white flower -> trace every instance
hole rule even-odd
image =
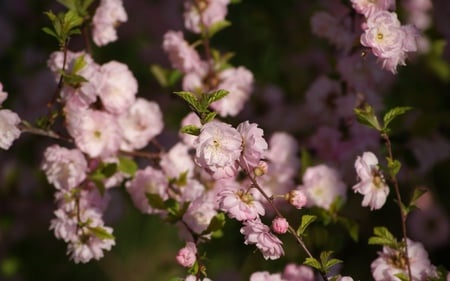
[[[109,43],[117,40],[117,35],[116,28],[120,22],[121,23],[126,22],[128,19],[127,14],[124,8],[121,0],[102,0],[100,4],[96,10],[92,20],[93,27],[92,31],[92,35],[94,43],[98,46],[103,46]]]
[[[370,206],[370,210],[379,209],[385,204],[387,197],[389,193],[389,188],[385,182],[384,178],[378,168],[378,160],[375,155],[371,152],[364,152],[361,158],[359,155],[355,163],[355,168],[360,182],[353,186],[352,188],[354,191],[364,195],[362,206]]]
[[[18,127],[18,125],[21,121],[19,116],[13,111],[6,109],[2,109],[4,110],[0,110],[0,148],[6,150],[10,148],[15,139],[19,138],[21,132]]]

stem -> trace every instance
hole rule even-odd
[[[271,207],[279,217],[286,219],[274,204],[272,198],[268,196],[265,192],[260,186],[253,175],[252,177],[251,174],[240,165],[242,169],[246,172],[251,181],[253,185],[263,196],[268,202]],[[294,236],[297,242],[309,257],[315,259],[313,255],[311,253],[302,239],[297,235],[296,231],[292,228],[290,223],[289,222],[288,232]],[[324,281],[328,280],[325,273],[321,271],[319,271],[319,272],[321,276]]]
[[[68,142],[72,142],[72,140],[64,137],[51,130],[46,130],[38,128],[32,126],[27,122],[22,120],[20,124],[19,123],[19,128],[21,132],[32,133],[32,134],[44,136],[49,137],[54,139],[63,140]]]
[[[409,280],[413,281],[412,276],[410,262],[408,252],[407,234],[406,225],[407,214],[403,211],[402,205],[403,205],[401,196],[398,182],[396,177],[391,174],[390,179],[394,185],[394,187],[400,211],[401,219],[402,230],[404,243],[405,243],[405,250],[406,262],[408,273]],[[391,160],[395,159],[393,158],[392,147],[391,142],[389,136],[385,133],[380,134],[385,141],[387,150],[388,150],[388,156]]]

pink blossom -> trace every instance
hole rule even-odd
[[[397,281],[398,279],[395,275],[400,273],[408,276],[405,257],[399,250],[391,248],[387,246],[383,246],[383,250],[378,253],[378,258],[374,260],[371,264],[372,275],[375,281]],[[429,280],[430,277],[436,277],[437,274],[435,266],[432,265],[428,257],[428,254],[421,243],[412,241],[408,239],[407,241],[408,249],[408,255],[413,281],[424,281]]]
[[[192,242],[187,242],[185,247],[184,247],[178,251],[178,253],[176,257],[177,262],[184,267],[185,267],[189,268],[193,266],[196,261],[197,248],[195,244]]]
[[[83,154],[77,149],[69,149],[56,145],[52,145],[45,150],[44,155],[44,160],[41,167],[45,173],[48,181],[58,189],[64,189],[68,190],[76,187],[86,178],[87,166],[87,162]]]
[[[391,9],[395,9],[395,1],[393,0],[351,0],[353,8],[359,13],[365,15],[363,16],[368,17],[370,16],[376,12],[381,11],[386,11]]]
[[[231,188],[226,188],[218,193],[218,199],[219,205],[221,210],[227,212],[229,217],[240,221],[257,219],[260,215],[264,215],[265,211],[263,205],[258,201],[254,199],[253,194],[257,191],[254,189],[250,189],[249,191],[245,191],[241,189],[236,190]]]
[[[207,278],[206,277],[202,279],[198,279],[195,275],[191,275],[187,276],[184,280],[185,281],[212,281],[211,279]]]
[[[266,260],[269,259],[274,260],[280,258],[284,253],[281,240],[271,233],[269,227],[261,222],[259,218],[258,219],[245,221],[243,227],[239,230],[245,237],[245,244],[255,244],[256,246],[261,252]]]
[[[362,45],[371,48],[374,55],[378,57],[382,62],[382,67],[390,71],[395,74],[396,72],[397,65],[405,65],[406,55],[407,52],[412,52],[417,50],[416,42],[417,32],[414,27],[408,25],[406,26],[401,26],[396,13],[392,13],[387,11],[380,11],[371,15],[364,26],[365,30],[360,39]]]
[[[291,190],[288,194],[288,199],[287,199],[291,205],[292,205],[296,208],[299,209],[303,208],[307,203],[307,197],[304,191],[302,190],[297,190],[299,189],[295,190]]]
[[[115,118],[111,115],[102,111],[87,109],[83,110],[83,109],[74,110],[66,107],[66,120],[67,128],[70,134],[74,139],[77,146],[80,150],[92,157],[107,157],[113,155],[118,151],[121,140],[120,131]]]
[[[115,114],[120,114],[126,112],[135,101],[135,97],[138,87],[137,81],[129,69],[127,65],[116,61],[111,61],[102,65],[100,70],[101,72],[103,82],[99,88],[99,96],[105,109],[109,112]]]
[[[310,267],[303,265],[298,265],[292,263],[288,264],[287,264],[284,270],[282,277],[287,281],[313,281],[315,280],[314,276],[314,272],[311,267]]]
[[[289,226],[288,222],[285,218],[281,217],[276,217],[272,222],[272,229],[275,233],[279,234],[283,234],[287,232]]]
[[[269,149],[267,152],[266,157],[269,161],[269,169],[268,173],[276,175],[279,179],[279,180],[283,182],[297,175],[300,165],[300,161],[298,155],[298,145],[294,137],[284,132],[275,132],[269,140]]]
[[[92,20],[93,27],[92,34],[93,39],[94,43],[98,46],[103,46],[109,43],[117,40],[117,35],[116,28],[119,24],[127,21],[128,17],[126,12],[123,6],[122,0],[101,0],[100,4],[96,10]]]
[[[263,137],[264,133],[262,129],[258,128],[258,125],[254,123],[250,123],[246,121],[239,124],[236,130],[241,134],[243,142],[243,150],[239,161],[241,165],[247,172],[251,172],[255,167],[257,167],[261,159],[265,154],[268,148],[268,145],[266,141]]]
[[[121,149],[126,150],[143,149],[149,142],[149,141],[162,132],[164,126],[162,113],[158,104],[142,98],[137,98],[133,104],[128,108],[126,112],[118,117],[118,123],[122,133],[123,139],[121,146]]]
[[[355,163],[355,168],[360,182],[352,187],[354,191],[364,195],[362,206],[370,206],[370,210],[379,209],[385,204],[387,197],[389,193],[389,188],[386,183],[383,176],[379,170],[378,165],[378,160],[376,156],[371,152],[364,152],[361,158],[359,155]]]
[[[150,205],[146,194],[152,194],[157,195],[164,200],[168,199],[167,188],[168,190],[168,182],[166,176],[160,171],[149,166],[144,169],[137,171],[133,179],[126,183],[126,189],[131,196],[132,200],[134,204],[141,212],[149,214],[160,213],[161,211],[153,208]]]
[[[332,44],[341,49],[346,50],[344,51],[350,50],[354,36],[350,31],[341,24],[342,20],[326,12],[321,11],[315,13],[311,18],[311,28],[313,33],[319,37],[326,39]]]
[[[188,151],[189,147],[182,143],[178,143],[170,149],[168,153],[163,154],[161,157],[160,165],[165,174],[170,178],[178,178],[183,173],[187,173],[188,178],[192,177],[193,175],[195,165],[191,156]]]
[[[189,206],[187,211],[183,216],[183,220],[195,233],[200,234],[207,229],[212,219],[217,213],[215,204],[208,195],[203,195],[194,200]]]
[[[163,47],[164,50],[168,55],[173,68],[174,67],[184,73],[199,72],[202,68],[202,62],[199,55],[195,49],[193,48],[184,40],[183,33],[179,31],[167,31],[164,36]]]
[[[184,22],[187,29],[195,33],[201,33],[204,28],[209,29],[212,25],[216,23],[224,20],[227,13],[227,6],[230,1],[228,0],[213,0],[201,2],[197,2],[194,0],[186,0],[185,3]]]
[[[337,198],[346,199],[346,186],[340,177],[339,173],[334,169],[326,165],[322,164],[321,165],[313,166],[307,168],[303,176],[303,188],[307,196],[308,206],[317,206],[325,209],[329,209],[331,205]]]
[[[219,115],[223,117],[230,116],[236,116],[242,109],[245,103],[248,99],[253,89],[253,75],[250,71],[243,67],[236,68],[229,68],[219,73],[218,77],[220,81],[219,86],[218,84],[217,89],[223,89],[229,91],[229,94],[223,98],[211,104],[211,107],[218,112]]]
[[[20,136],[21,132],[18,127],[21,121],[20,117],[14,112],[8,109],[2,109],[0,112],[0,148],[5,149],[3,150],[8,150],[14,141]]]
[[[270,273],[266,271],[261,271],[263,272],[256,272],[252,273],[249,280],[252,281],[286,281],[286,280],[282,278],[281,274],[279,273],[270,274]]]
[[[236,173],[238,168],[238,160],[241,154],[242,148],[242,138],[238,131],[228,124],[218,121],[213,121],[206,124],[201,128],[201,132],[195,142],[196,153],[195,160],[198,165],[207,170],[217,179],[229,177],[233,177]]]
[[[3,90],[3,85],[0,81],[0,106],[1,106],[3,102],[7,99],[8,95],[6,91],[5,93]]]
[[[104,255],[103,251],[107,251],[111,250],[112,246],[115,245],[115,240],[111,239],[103,239],[98,237],[92,232],[88,237],[84,237],[84,238],[77,241],[73,241],[68,244],[67,254],[69,254],[71,259],[76,263],[86,263],[93,259],[97,260],[101,259]],[[112,228],[104,226],[101,226],[101,230],[109,234],[112,234]]]

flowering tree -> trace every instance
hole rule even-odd
[[[232,28],[234,22],[245,21],[249,4],[231,0],[203,0],[167,1],[158,8],[174,12],[180,26],[163,30],[158,38],[165,62],[151,61],[150,70],[138,77],[126,61],[104,55],[112,45],[120,43],[118,30],[131,22],[134,15],[121,0],[61,0],[42,15],[48,20],[40,35],[55,43],[45,66],[53,81],[51,95],[46,97],[44,110],[33,121],[10,107],[7,83],[0,85],[0,146],[9,159],[14,159],[14,147],[29,133],[45,140],[37,145],[39,175],[44,176],[54,201],[49,229],[55,238],[64,241],[69,262],[87,264],[107,259],[121,243],[114,230],[114,220],[107,215],[126,205],[138,209],[140,218],[156,220],[176,236],[161,237],[178,246],[168,254],[175,270],[166,275],[157,267],[157,277],[173,280],[285,280],[325,280],[428,281],[449,280],[448,259],[430,255],[428,251],[449,245],[450,224],[439,188],[421,186],[434,167],[450,155],[450,144],[447,139],[448,119],[438,117],[434,127],[417,115],[422,101],[414,104],[390,97],[402,92],[401,75],[408,62],[425,64],[444,90],[450,79],[450,65],[441,58],[444,51],[441,36],[426,33],[428,29],[449,35],[437,16],[432,27],[431,7],[450,9],[448,4],[430,0],[379,1],[359,0],[272,4],[284,16],[296,9],[308,17],[311,34],[301,47],[287,46],[295,49],[285,64],[290,67],[287,84],[298,97],[286,102],[280,87],[263,79],[278,72],[275,64],[262,62],[262,72],[233,62],[235,54],[225,46],[232,41],[250,42],[245,37],[259,34],[253,30],[240,39],[233,34],[217,46],[215,40]],[[2,272],[7,277],[17,275],[20,259],[5,255]],[[237,264],[232,273],[214,269],[226,265],[222,252],[232,259],[246,259],[247,267]],[[424,226],[426,220],[436,222],[435,241],[427,241]],[[166,97],[144,94],[140,86],[149,83]],[[262,60],[271,60],[271,42],[264,42]],[[419,138],[414,131],[422,121],[428,129]],[[228,19],[231,9],[245,11],[237,19]],[[241,50],[244,57],[255,52],[252,45]],[[410,84],[420,73],[404,78]],[[310,42],[321,39],[320,48]],[[295,23],[287,23],[287,27],[295,29]],[[416,161],[416,165],[409,163],[408,156]]]

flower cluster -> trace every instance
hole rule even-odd
[[[18,128],[18,125],[21,121],[20,117],[14,112],[8,109],[1,109],[2,103],[6,100],[7,96],[8,96],[6,92],[3,92],[3,85],[4,84],[0,83],[0,148],[6,150],[10,148],[15,139],[19,138],[21,132]]]

